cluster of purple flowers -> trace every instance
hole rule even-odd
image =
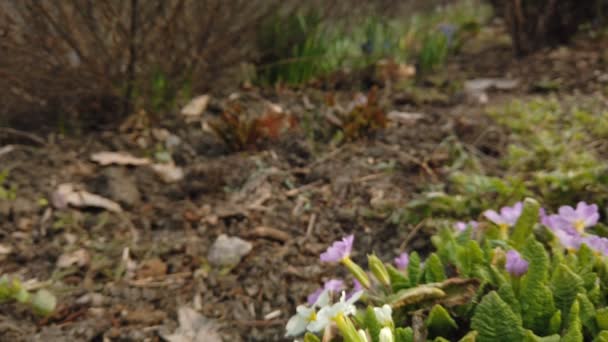
[[[568,206],[563,206],[559,208],[557,214],[547,215],[543,209],[540,213],[541,223],[549,228],[556,236],[564,248],[571,250],[577,250],[583,244],[585,244],[598,254],[608,256],[608,239],[587,233],[586,229],[597,224],[599,217],[598,205],[592,204],[588,204],[585,202],[579,202],[575,208]]]

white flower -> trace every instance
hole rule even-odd
[[[362,341],[367,342],[369,342],[369,340],[367,336],[367,334],[364,330],[360,329],[357,332]]]
[[[383,327],[385,328],[382,328],[379,334],[379,341],[382,342],[394,342],[394,337],[391,328],[387,327]]]
[[[329,295],[328,291],[323,291],[315,302],[312,307],[308,307],[304,305],[299,305],[296,309],[296,315],[292,316],[288,322],[286,326],[286,336],[296,336],[301,334],[305,332],[308,326],[316,321],[318,316],[315,308],[326,307],[329,303]]]
[[[374,307],[373,309],[376,317],[379,322],[382,326],[392,326],[393,322],[392,317],[392,310],[390,306],[386,304],[385,304],[381,307]]]
[[[364,291],[355,292],[347,301],[346,298],[345,292],[342,293],[340,301],[330,306],[323,307],[317,314],[315,320],[308,325],[307,329],[312,332],[319,332],[325,329],[325,327],[331,323],[334,319],[340,315],[347,317],[356,313],[356,308],[354,305],[362,295]]]

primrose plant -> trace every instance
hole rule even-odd
[[[483,212],[481,221],[458,222],[442,228],[431,240],[436,250],[423,261],[416,251],[395,256],[394,265],[382,262],[375,254],[368,255],[368,271],[352,260],[354,236],[350,235],[332,244],[319,258],[322,263],[341,263],[352,276],[352,281],[332,279],[308,297],[308,304],[298,306],[296,314],[287,323],[285,335],[309,342],[320,341],[373,342],[454,341],[472,342],[511,341],[608,341],[608,239],[593,233],[602,231],[598,206],[581,202],[574,207],[561,206],[555,214],[549,214],[532,198],[511,206]]]

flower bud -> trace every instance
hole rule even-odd
[[[345,266],[351,273],[360,283],[361,285],[367,289],[371,288],[371,283],[369,278],[365,272],[359,265],[355,263],[348,257],[345,258],[340,261],[345,265]]]
[[[382,328],[379,334],[379,341],[382,342],[394,342],[394,337],[391,328],[387,327],[383,327],[385,328]]]
[[[366,336],[365,338],[361,336],[351,321],[342,314],[340,314],[333,320],[344,338],[345,341],[360,342],[368,342]]]
[[[372,254],[373,255],[368,255],[368,265],[372,273],[376,278],[381,283],[386,286],[390,286],[390,278],[386,267],[382,261],[376,256]]]

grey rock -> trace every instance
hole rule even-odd
[[[245,256],[252,250],[252,244],[237,237],[229,237],[223,234],[216,239],[216,240],[211,247],[208,254],[208,260],[211,265],[217,267],[232,267],[237,265],[241,260]]]
[[[106,191],[109,197],[123,205],[132,207],[140,203],[141,199],[141,195],[134,179],[123,167],[109,167],[104,170],[103,174],[107,188]]]

